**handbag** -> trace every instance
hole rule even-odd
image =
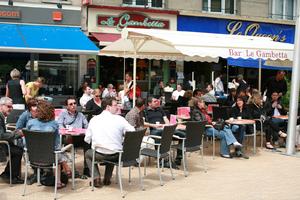
[[[215,129],[221,131],[219,130],[223,130],[226,124],[224,120],[222,119],[218,119],[214,125],[213,126]]]

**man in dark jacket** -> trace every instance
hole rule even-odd
[[[23,181],[20,177],[21,161],[23,153],[23,152],[22,148],[18,147],[19,146],[14,145],[14,140],[20,138],[22,133],[20,132],[7,132],[6,130],[5,121],[5,117],[7,117],[12,110],[12,103],[13,105],[12,99],[11,99],[7,97],[2,97],[0,100],[0,140],[8,141],[10,146],[11,155],[12,181],[13,184],[21,184],[24,182]],[[9,180],[10,174],[9,165],[9,161],[4,171],[0,176],[4,179]],[[0,152],[4,153],[5,154],[0,154],[0,159],[4,159],[2,158],[9,154],[8,153],[7,147],[4,145],[0,145]]]

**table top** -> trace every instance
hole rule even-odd
[[[280,115],[278,116],[273,116],[273,118],[281,119],[286,120],[288,120],[288,115]]]
[[[60,128],[59,131],[60,134],[63,135],[70,135],[74,136],[85,135],[86,129],[80,128],[74,128],[71,130],[69,130],[65,128]]]
[[[249,119],[234,119],[232,120],[226,120],[226,123],[231,124],[239,125],[254,124],[256,123],[255,120]]]

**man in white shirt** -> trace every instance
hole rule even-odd
[[[101,114],[96,116],[92,118],[87,129],[84,141],[92,144],[92,147],[96,145],[103,147],[101,148],[96,148],[95,160],[98,161],[105,160],[109,160],[116,161],[118,154],[114,151],[122,149],[123,136],[126,131],[133,131],[136,129],[128,123],[124,118],[116,114],[118,111],[117,103],[116,99],[112,97],[113,98],[106,98],[102,100],[102,107],[104,110]],[[111,181],[110,181],[112,174],[114,166],[111,164],[106,164],[106,167],[103,184],[106,185],[110,185]],[[98,167],[99,166],[95,166],[94,173],[94,183],[95,187],[100,187],[102,186],[100,173]],[[86,158],[86,162],[91,173],[92,169],[92,148],[85,153]]]
[[[184,96],[185,91],[181,89],[183,88],[182,87],[181,84],[177,84],[177,88],[172,94],[172,99],[176,101],[177,101],[179,96]]]
[[[215,95],[218,96],[223,96],[224,94],[224,86],[222,80],[222,74],[221,74],[215,79],[214,83]]]
[[[79,101],[79,102],[83,109],[85,109],[86,103],[93,98],[93,94],[92,96],[93,91],[89,86],[85,86],[87,87],[83,88],[84,93],[83,94]]]

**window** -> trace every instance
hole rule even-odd
[[[163,8],[166,6],[164,6],[165,4],[165,0],[123,0],[123,5],[129,5],[143,7],[150,7],[159,8]]]
[[[202,9],[203,11],[210,12],[226,14],[235,14],[236,12],[236,0],[203,0]]]
[[[293,20],[296,15],[296,10],[297,0],[272,0],[272,12],[271,17],[275,19],[282,19]]]

